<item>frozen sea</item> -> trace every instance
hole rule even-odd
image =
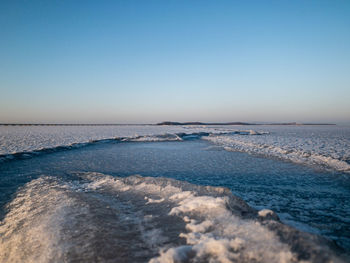
[[[339,126],[148,126],[121,125],[117,126],[0,126],[0,262],[259,262],[349,262],[350,239],[350,127]]]

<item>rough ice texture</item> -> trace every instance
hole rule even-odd
[[[0,126],[0,154],[8,154],[20,152],[27,152],[47,148],[70,145],[74,143],[82,143],[94,140],[109,139],[117,137],[136,137],[140,135],[145,135],[160,134],[168,132],[178,132],[184,130],[180,128],[172,128],[152,126]]]
[[[303,262],[345,262],[328,241],[320,237],[298,231],[279,222],[277,218],[267,217],[274,212],[257,212],[225,188],[193,185],[188,183],[165,178],[145,178],[138,176],[123,178],[94,173],[80,173],[61,178],[43,176],[30,182],[21,189],[8,207],[8,213],[0,225],[0,262],[149,262],[153,263],[174,262]]]
[[[328,168],[343,172],[350,172],[350,127],[341,126],[262,126],[260,127],[269,133],[258,136],[242,136],[235,134],[218,136],[214,135],[204,138],[210,141],[221,146],[226,150],[246,152],[291,161],[296,163],[310,165],[323,168]]]
[[[124,137],[128,137],[135,141],[151,141],[174,140],[178,140],[177,133],[215,132],[230,131],[233,127],[229,129],[218,127],[214,128],[202,126],[165,126],[143,125],[138,126],[132,125],[120,125],[118,126],[0,126],[0,155],[12,154],[22,152],[29,152],[37,150],[46,149],[62,146],[66,146],[79,143],[87,143],[92,141]],[[159,135],[156,137],[153,135]]]
[[[296,163],[331,169],[343,172],[350,172],[350,127],[340,126],[226,126],[159,126],[147,125],[139,126],[122,125],[118,126],[0,126],[0,156],[9,155],[5,158],[13,158],[12,154],[30,152],[64,146],[75,146],[93,141],[122,138],[132,141],[146,142],[151,141],[172,141],[181,140],[178,134],[188,134],[205,132],[210,134],[206,139],[223,147],[229,151],[241,151],[291,161]]]

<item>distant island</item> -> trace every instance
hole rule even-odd
[[[155,124],[157,125],[256,125],[254,124],[242,122],[235,122],[217,123],[213,123],[195,122],[176,122],[167,121],[159,123]]]

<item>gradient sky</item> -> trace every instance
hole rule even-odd
[[[1,0],[0,5],[0,122],[101,123],[146,123],[166,120],[181,121],[256,121],[276,122],[282,121],[350,123],[350,1],[219,1],[164,0],[154,1],[145,0],[135,1],[31,1]]]

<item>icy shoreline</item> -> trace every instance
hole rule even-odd
[[[134,126],[119,126],[56,126],[42,126],[14,127],[0,126],[0,159],[5,160],[28,157],[47,152],[51,152],[76,148],[93,143],[112,141],[136,141],[140,142],[155,141],[172,141],[181,140],[186,136],[199,136],[229,151],[240,151],[271,158],[275,158],[324,169],[329,169],[341,172],[350,173],[350,127],[305,126],[297,127],[282,126],[278,127],[260,126],[261,130],[251,130],[251,126],[212,126],[208,127],[204,125],[186,126],[160,126],[150,125]],[[203,137],[205,133],[209,136]]]
[[[0,126],[0,155],[13,154],[23,152],[28,152],[58,147],[61,146],[69,146],[74,144],[85,143],[107,139],[122,138],[144,138],[157,136],[167,134],[188,133],[209,132],[231,131],[227,128],[208,128],[203,126],[189,127],[159,126],[149,126],[145,125],[139,126],[134,126],[122,125],[120,126],[35,126]]]
[[[227,188],[195,185],[173,179],[132,176],[125,178],[116,177],[95,173],[77,173],[65,178],[56,178],[43,176],[28,183],[18,192],[17,196],[8,206],[8,213],[0,225],[0,262],[15,261],[38,262],[81,261],[88,262],[101,261],[146,262],[237,262],[346,262],[330,242],[321,237],[301,232],[281,223],[273,212],[268,210],[257,211],[248,206],[244,201],[233,195]]]

